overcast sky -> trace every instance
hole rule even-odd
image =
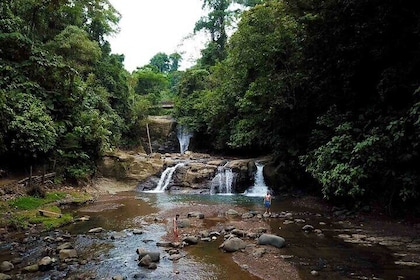
[[[125,68],[130,72],[149,63],[150,59],[159,52],[163,52],[169,55],[175,52],[181,53],[183,59],[181,62],[181,70],[190,67],[198,57],[205,41],[205,35],[191,37],[195,24],[203,14],[201,0],[110,0],[111,4],[119,11],[122,16],[119,24],[120,32],[107,40],[111,43],[112,53],[125,54]]]

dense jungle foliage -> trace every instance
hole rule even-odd
[[[288,1],[264,1],[243,13],[236,31],[225,45],[219,44],[230,14],[218,12],[220,1],[205,1],[212,12],[225,20],[208,19],[222,25],[212,24],[216,36],[203,52],[203,56],[196,67],[188,70],[180,83],[176,117],[196,132],[196,137],[215,150],[268,151],[275,153],[276,161],[273,166],[277,179],[271,182],[274,187],[282,188],[306,184],[313,186],[328,200],[358,206],[374,199],[390,211],[398,209],[419,211],[420,171],[419,145],[420,141],[420,55],[420,9],[414,2],[386,0],[292,0]]]
[[[329,200],[353,206],[376,202],[390,211],[419,213],[420,153],[420,8],[412,1],[378,0],[203,0],[203,8],[209,13],[197,22],[194,31],[209,33],[209,40],[195,66],[185,71],[178,70],[182,57],[178,54],[157,53],[149,62],[130,73],[124,69],[124,55],[112,54],[107,37],[118,31],[119,14],[107,0],[5,0],[0,3],[0,166],[28,166],[32,164],[48,164],[67,179],[84,179],[94,175],[96,162],[105,152],[117,147],[134,147],[139,144],[139,128],[149,114],[159,114],[159,102],[176,99],[174,117],[193,132],[195,148],[215,152],[248,155],[274,154],[275,161],[267,167],[271,174],[269,183],[276,190],[300,186],[307,186]],[[235,31],[231,37],[227,34],[233,27]]]
[[[119,14],[107,0],[53,0],[34,1],[26,0],[4,0],[0,4],[0,168],[18,167],[28,170],[31,165],[37,166],[44,165],[57,172],[68,180],[86,180],[94,174],[96,161],[107,151],[116,147],[132,147],[139,144],[138,128],[147,115],[157,110],[155,105],[160,101],[159,93],[168,96],[175,90],[170,82],[179,76],[177,70],[180,58],[178,54],[167,55],[160,53],[152,58],[149,65],[130,73],[124,69],[124,55],[112,54],[107,37],[118,31]],[[159,81],[156,86],[152,86],[155,81]]]

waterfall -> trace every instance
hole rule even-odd
[[[218,169],[217,173],[213,179],[212,178],[211,189],[211,194],[219,193],[220,194],[232,194],[232,187],[234,180],[234,174],[231,168],[228,168],[224,166],[219,166]]]
[[[252,186],[244,192],[244,195],[248,196],[263,197],[265,196],[268,190],[268,186],[266,185],[264,180],[263,171],[264,165],[260,163],[256,163],[257,170],[254,179],[254,185]]]
[[[188,150],[189,143],[192,136],[192,133],[187,130],[187,128],[181,125],[177,127],[177,137],[179,142],[180,148],[180,153],[183,154]]]
[[[156,188],[153,190],[148,192],[157,193],[162,193],[166,190],[170,183],[172,179],[172,177],[175,171],[178,167],[183,166],[186,164],[184,163],[179,163],[174,166],[170,167],[167,167],[162,174]]]

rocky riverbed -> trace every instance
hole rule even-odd
[[[20,233],[7,228],[1,228],[0,247],[0,279],[217,279],[342,279],[417,279],[420,274],[420,225],[414,221],[393,220],[371,209],[355,212],[329,206],[319,199],[311,196],[286,194],[274,196],[272,215],[263,215],[263,206],[258,199],[245,200],[240,196],[221,196],[209,194],[211,185],[202,183],[211,179],[218,166],[226,165],[227,160],[186,154],[178,157],[157,155],[150,157],[135,154],[110,157],[103,169],[111,172],[124,170],[127,181],[115,180],[112,176],[100,178],[83,190],[96,199],[92,204],[65,210],[74,213],[75,219],[71,225],[52,231],[40,232],[38,226],[32,226]],[[175,183],[174,190],[160,194],[147,194],[140,191],[155,185],[156,181],[148,181],[140,165],[145,164],[158,176],[162,169],[186,158],[196,162],[180,172],[177,180],[189,179],[188,184]],[[249,163],[254,160],[231,160],[231,167],[243,173],[243,178],[252,170]],[[172,231],[172,219],[176,213],[180,214],[180,238],[175,240]],[[11,191],[6,191],[5,199],[12,197]],[[138,185],[139,179],[146,185]],[[71,187],[63,191],[73,191]]]

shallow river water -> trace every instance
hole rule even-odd
[[[231,254],[223,253],[218,247],[221,241],[215,242],[202,242],[184,249],[185,257],[175,262],[168,259],[169,255],[160,247],[156,245],[168,231],[168,221],[159,220],[158,211],[171,209],[176,205],[188,204],[196,201],[208,205],[226,204],[250,210],[262,211],[261,198],[249,197],[241,195],[178,195],[163,193],[144,193],[132,191],[103,197],[93,204],[70,210],[78,217],[89,216],[89,221],[73,223],[59,231],[75,236],[74,245],[79,254],[79,258],[87,261],[83,265],[75,264],[62,271],[58,269],[48,273],[22,274],[17,279],[64,279],[72,275],[79,275],[82,280],[84,275],[95,275],[97,279],[110,279],[118,274],[131,279],[233,279],[253,280],[259,279],[244,270],[232,260]],[[368,246],[346,242],[337,237],[341,234],[360,234],[360,224],[352,225],[324,215],[304,206],[298,206],[287,199],[278,199],[273,201],[272,213],[288,212],[305,222],[284,225],[284,219],[269,218],[268,222],[273,233],[285,238],[287,246],[281,250],[283,256],[290,256],[287,260],[298,268],[300,279],[314,279],[310,271],[316,270],[321,272],[316,279],[420,279],[420,266],[397,265],[395,253],[385,246],[372,244]],[[140,247],[153,251],[160,251],[161,259],[156,270],[151,270],[138,266],[136,249]],[[33,248],[29,247],[21,256],[24,260],[40,258],[47,244],[42,237],[33,237]],[[322,237],[306,233],[301,229],[304,224],[319,225],[323,233]],[[5,244],[0,249],[0,261],[16,257],[12,247]],[[89,229],[100,227],[106,230],[98,234],[88,234]],[[282,279],[280,274],[272,279]],[[141,230],[143,234],[135,234],[137,230]],[[56,233],[45,233],[51,235]]]

